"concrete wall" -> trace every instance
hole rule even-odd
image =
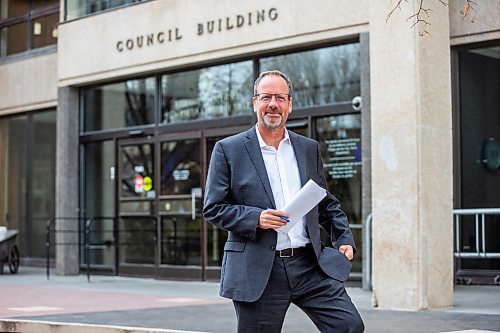
[[[0,62],[0,116],[11,113],[21,112],[53,107],[57,105],[57,89],[58,85],[57,74],[57,53],[53,53],[42,55],[16,61],[11,61],[1,64]]]
[[[488,1],[476,1],[477,4],[473,4],[468,17],[462,13],[464,9],[465,1],[449,1],[450,8],[449,12],[451,45],[470,43],[500,38],[500,0],[490,0]]]
[[[412,29],[406,20],[417,10],[420,0],[407,1],[397,16],[386,22],[387,13],[395,6],[391,0],[370,3],[370,50],[372,165],[372,195],[373,215],[372,238],[373,292],[379,307],[389,309],[417,310],[451,306],[453,299],[452,160],[451,111],[451,84],[448,9],[437,1],[425,4],[432,9],[432,15],[438,17],[427,29],[430,34],[424,33],[422,25]]]
[[[307,44],[352,36],[368,30],[368,1],[331,0],[318,0],[313,4],[301,0],[279,1],[267,1],[263,0],[239,2],[228,0],[214,0],[204,1],[201,9],[199,2],[166,0],[148,2],[115,10],[103,15],[97,15],[61,24],[59,28],[59,79],[61,85],[75,85],[136,74],[143,74],[189,64],[214,61],[271,49],[280,49],[294,45]],[[258,13],[264,12],[264,18],[258,19]],[[207,30],[213,28],[212,34]]]

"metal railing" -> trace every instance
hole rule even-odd
[[[487,225],[485,219],[486,216],[495,215],[500,215],[500,208],[481,208],[479,209],[455,209],[453,210],[455,234],[455,249],[454,256],[460,258],[500,258],[500,253],[496,252],[488,252],[486,241],[486,229]],[[462,216],[475,216],[474,226],[475,230],[475,251],[464,251],[463,248],[461,233],[461,228],[463,221]]]
[[[52,247],[61,246],[77,246],[80,252],[83,250],[82,256],[78,255],[80,261],[83,259],[84,263],[79,262],[79,268],[85,267],[88,282],[90,282],[91,270],[96,267],[91,263],[91,253],[94,251],[105,250],[114,246],[115,252],[113,265],[113,269],[116,275],[119,261],[117,254],[120,246],[130,246],[144,243],[137,241],[124,240],[123,234],[134,232],[152,232],[151,245],[154,246],[154,257],[158,259],[158,250],[157,246],[158,236],[158,223],[156,217],[149,216],[145,217],[127,216],[116,217],[104,216],[96,216],[94,217],[64,217],[48,218],[45,229],[46,239],[45,245],[46,249],[46,273],[47,279],[50,279],[51,259],[51,251]],[[118,222],[120,220],[134,219],[139,218],[152,220],[152,228],[140,229],[132,229],[120,230]],[[55,221],[77,221],[77,225],[72,229],[57,229],[54,224]],[[57,241],[57,234],[73,233],[77,234],[75,242]],[[96,221],[112,221],[112,228],[96,228]],[[95,238],[96,235],[103,235],[107,233],[110,237],[101,240],[100,237]],[[157,269],[159,269],[155,264],[155,277],[158,274]]]
[[[50,279],[50,268],[51,246],[80,246],[79,236],[80,232],[80,222],[85,220],[85,218],[77,217],[58,217],[54,218],[48,217],[45,230],[46,240],[45,244],[46,252],[46,273],[47,279]],[[53,223],[57,221],[78,221],[76,228],[66,229],[56,229]],[[57,242],[57,234],[76,234],[76,242]],[[53,235],[55,239],[52,243],[51,239],[51,235]]]
[[[372,291],[372,269],[371,265],[372,253],[372,245],[371,247],[372,239],[371,231],[372,229],[372,213],[369,213],[365,221],[363,232],[363,275],[362,282],[364,290]]]

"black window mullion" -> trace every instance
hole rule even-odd
[[[33,33],[33,19],[32,15],[33,1],[36,1],[34,0],[30,0],[27,23],[28,25],[27,34],[26,39],[27,37],[27,50],[31,50],[33,45],[33,37],[32,39]]]

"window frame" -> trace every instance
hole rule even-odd
[[[24,15],[9,18],[5,19],[0,19],[0,30],[16,25],[16,24],[27,23],[28,28],[28,32],[25,37],[25,43],[26,47],[24,51],[7,54],[4,56],[0,55],[0,59],[3,59],[12,56],[31,51],[32,50],[37,49],[48,46],[52,46],[52,44],[40,47],[33,48],[33,25],[34,21],[42,17],[43,17],[55,14],[59,14],[60,6],[59,2],[39,9],[33,9],[35,0],[29,0],[29,6],[28,13]]]

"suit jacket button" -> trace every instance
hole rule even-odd
[[[276,249],[275,245],[274,247],[273,245],[271,248],[272,251],[275,251]]]

